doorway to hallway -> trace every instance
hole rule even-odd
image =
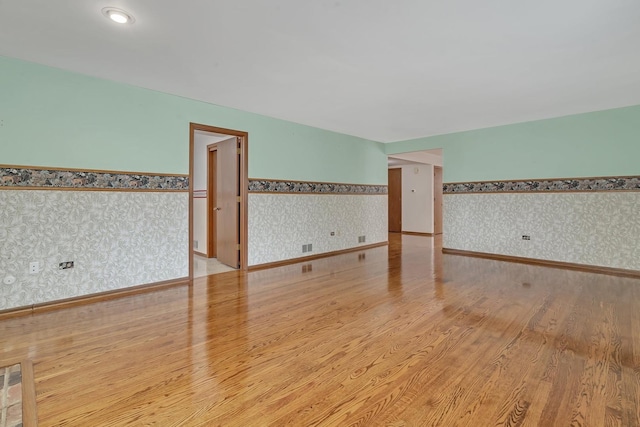
[[[443,234],[443,196],[442,192],[443,178],[443,155],[442,148],[412,152],[391,154],[388,155],[388,201],[389,231],[430,236]]]
[[[248,136],[247,132],[199,124],[190,123],[190,225],[189,229],[190,241],[190,277],[194,276],[194,264],[198,262],[198,271],[203,272],[201,259],[193,257],[196,255],[206,259],[216,258],[219,262],[235,269],[247,269],[247,193],[248,185],[247,164],[247,151]]]

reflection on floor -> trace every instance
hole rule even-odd
[[[194,278],[232,271],[236,270],[220,262],[215,258],[210,258],[210,259],[198,255],[194,255]]]

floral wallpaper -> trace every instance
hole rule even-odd
[[[249,238],[248,257],[249,265],[263,264],[387,241],[387,195],[292,194],[250,193],[248,199],[248,230]],[[302,253],[302,245],[312,244],[312,252]],[[358,236],[365,236],[365,243],[358,243]]]
[[[387,185],[370,185],[348,184],[333,183],[311,182],[285,181],[273,180],[261,180],[251,179],[249,182],[249,192],[284,193],[315,193],[332,194],[336,193],[343,194],[387,194]]]
[[[79,188],[112,189],[161,190],[187,190],[189,186],[189,176],[179,175],[175,176],[146,174],[135,174],[112,172],[103,172],[72,170],[67,171],[30,168],[8,167],[0,167],[0,187],[30,187],[53,188]]]
[[[476,194],[445,194],[443,204],[444,219],[443,246],[447,248],[557,261],[635,270],[640,270],[640,192],[630,191],[626,192],[606,191],[602,192]],[[530,240],[522,240],[523,235],[530,236]]]
[[[162,281],[188,276],[188,212],[189,194],[185,192],[144,192],[67,191],[45,190],[0,191],[0,304],[0,310]],[[58,263],[74,260],[74,269],[58,270]],[[39,273],[29,274],[29,263],[39,262]],[[12,284],[2,283],[10,276],[16,279]]]
[[[640,191],[640,176],[634,176],[632,177],[609,177],[587,178],[578,178],[547,180],[528,180],[506,181],[482,182],[452,183],[444,183],[443,188],[444,194],[461,193],[524,192],[565,192],[588,191]]]

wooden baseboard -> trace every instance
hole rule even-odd
[[[365,250],[388,245],[388,241],[378,243],[360,246],[342,250],[328,252],[314,255],[296,258],[268,263],[249,266],[250,271],[277,267],[299,263],[343,254]]]
[[[465,256],[476,257],[501,261],[514,262],[540,266],[575,270],[593,273],[619,276],[623,277],[640,278],[640,271],[634,270],[616,268],[574,263],[546,260],[532,258],[512,256],[479,252],[461,250],[455,249],[443,248],[442,251],[445,254]]]
[[[32,314],[33,310],[33,306],[23,306],[19,307],[9,309],[0,310],[0,321],[7,318],[18,317]]]
[[[113,299],[154,291],[165,288],[182,285],[187,285],[191,283],[189,277],[181,278],[130,287],[102,292],[93,294],[85,295],[26,306],[8,309],[0,311],[0,320],[48,311],[61,309]]]
[[[402,231],[401,234],[407,235],[424,236],[428,237],[432,237],[435,235],[432,233],[426,233],[416,232]]]
[[[198,255],[202,257],[208,258],[208,255],[204,253],[194,250],[193,253],[196,255]]]

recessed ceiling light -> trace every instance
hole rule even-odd
[[[121,24],[131,24],[135,22],[135,18],[131,14],[121,9],[110,7],[106,7],[102,9],[103,15],[115,22]]]

